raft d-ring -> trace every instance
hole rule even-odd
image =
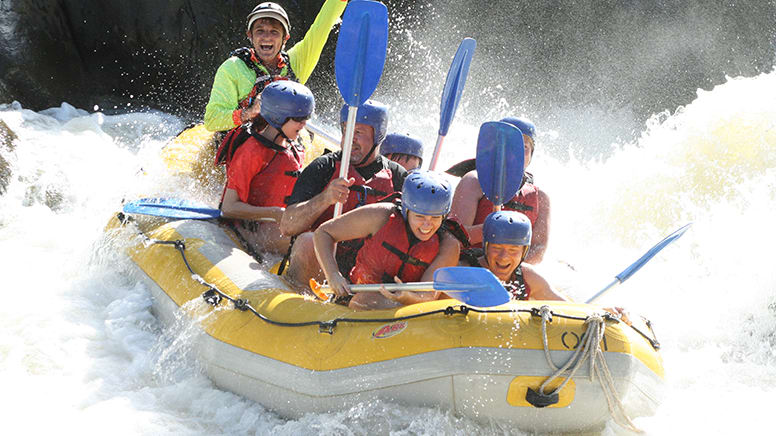
[[[329,321],[327,322],[321,322],[319,325],[319,333],[326,333],[332,335],[333,335],[334,329],[336,326],[337,322],[335,321]]]
[[[214,306],[218,306],[222,300],[222,296],[212,287],[202,294],[203,299],[209,304]]]
[[[233,302],[235,308],[241,311],[247,311],[248,309],[248,301],[246,300],[241,299],[237,299]]]

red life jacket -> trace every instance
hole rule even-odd
[[[526,173],[524,182],[517,194],[510,200],[503,205],[502,210],[509,210],[521,212],[527,216],[531,222],[533,228],[539,215],[539,207],[538,190],[533,183],[533,178],[530,174]],[[484,196],[478,202],[476,214],[472,225],[483,224],[488,215],[493,212],[494,204]],[[482,247],[481,243],[472,246]]]
[[[356,284],[393,282],[394,275],[398,277],[405,283],[420,281],[424,273],[439,251],[439,237],[438,232],[426,241],[418,241],[414,236],[410,237],[411,232],[398,208],[390,217],[388,222],[373,236],[366,239],[364,245],[358,252],[355,265],[350,272],[349,279]],[[411,244],[410,239],[416,242]]]
[[[347,200],[343,207],[343,213],[347,212],[363,205],[375,203],[382,198],[394,192],[392,171],[387,166],[376,173],[369,180],[365,180],[355,169],[351,164],[348,168],[347,178],[354,178],[355,182],[350,188],[350,192]],[[319,226],[333,217],[334,206],[332,205],[320,215],[311,228],[314,232]],[[341,165],[341,159],[335,163],[335,168],[330,181],[332,181],[339,177]]]
[[[534,184],[525,183],[522,188],[518,191],[517,195],[503,205],[502,210],[511,210],[520,212],[526,215],[530,220],[533,225],[538,217],[539,212],[538,191]],[[483,195],[478,204],[477,211],[474,221],[475,225],[484,223],[486,217],[493,212],[494,204]]]
[[[294,143],[289,147],[283,147],[244,127],[237,127],[230,131],[224,139],[216,155],[216,164],[225,164],[228,170],[232,158],[237,148],[246,145],[255,147],[259,151],[263,165],[257,174],[251,179],[249,195],[247,203],[253,206],[266,207],[286,207],[288,197],[291,193],[298,177],[304,161],[305,151],[301,143]]]

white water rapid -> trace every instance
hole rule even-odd
[[[276,434],[520,434],[498,423],[485,425],[435,409],[411,408],[386,402],[358,404],[341,413],[311,414],[299,420],[284,420],[257,404],[215,387],[201,371],[189,345],[196,331],[185,324],[167,329],[150,313],[151,297],[123,252],[104,237],[103,227],[124,198],[137,198],[146,193],[192,196],[191,186],[166,174],[159,153],[165,142],[184,127],[184,121],[161,112],[112,115],[76,109],[67,104],[37,113],[8,102],[0,105],[0,118],[18,138],[0,151],[11,173],[5,193],[0,196],[0,412],[3,434]],[[612,144],[610,151],[586,157],[559,132],[540,131],[536,154],[529,169],[551,197],[553,210],[550,247],[542,267],[549,278],[579,300],[593,294],[661,238],[687,222],[695,223],[687,233],[606,297],[605,303],[620,305],[653,320],[666,366],[666,395],[656,416],[636,419],[636,424],[651,434],[772,434],[771,414],[776,393],[776,271],[772,257],[776,239],[776,72],[753,77],[732,78],[711,90],[699,90],[695,101],[670,113],[653,115],[635,143]],[[470,119],[471,108],[455,121],[446,141],[440,169],[473,155],[479,119]],[[412,126],[419,124],[417,115],[394,107],[394,119]],[[431,113],[426,119],[430,155],[437,117]],[[619,434],[622,430],[610,423],[603,434]]]

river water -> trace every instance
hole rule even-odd
[[[3,276],[0,312],[0,408],[5,434],[50,434],[54,433],[111,434],[520,434],[499,423],[482,424],[435,409],[415,408],[384,402],[359,404],[339,413],[311,414],[299,420],[284,420],[262,406],[215,387],[201,371],[190,347],[196,328],[164,328],[150,311],[151,297],[122,251],[103,236],[103,227],[122,200],[150,193],[191,197],[195,191],[190,183],[166,174],[159,156],[162,145],[184,127],[185,121],[168,114],[149,111],[107,115],[99,108],[73,108],[69,104],[35,113],[16,103],[0,103],[0,118],[18,137],[14,149],[0,148],[13,176],[0,200],[0,253]],[[771,255],[776,239],[776,72],[752,77],[735,77],[712,89],[699,91],[693,103],[650,117],[635,140],[611,144],[593,152],[570,143],[567,132],[540,129],[536,154],[530,168],[553,202],[551,246],[542,266],[550,280],[580,300],[594,293],[662,237],[689,221],[694,223],[690,230],[629,280],[607,295],[605,302],[626,307],[653,320],[666,366],[666,396],[656,415],[635,420],[649,434],[773,434],[768,420],[776,393],[776,273]],[[471,107],[453,123],[439,165],[444,168],[473,154],[479,120]],[[429,155],[437,119],[433,112],[422,120],[410,111],[394,110],[394,119],[403,125],[425,127]],[[610,423],[603,434],[620,434],[619,427]]]

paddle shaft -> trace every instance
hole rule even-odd
[[[634,274],[658,253],[668,245],[682,236],[687,230],[692,223],[688,223],[675,231],[671,234],[659,242],[633,263],[615,277],[615,280],[594,295],[585,302],[588,304],[593,303],[611,289],[617,285],[625,281]]]
[[[433,282],[416,282],[412,283],[397,283],[375,284],[362,284],[350,285],[350,289],[352,293],[369,292],[379,292],[381,287],[383,287],[389,291],[403,291],[426,292],[438,292],[433,288],[434,284]],[[332,289],[327,285],[321,285],[320,289],[324,291]]]
[[[348,106],[348,115],[342,149],[341,163],[339,177],[342,178],[346,178],[348,173],[352,148],[352,143],[354,135],[355,125],[358,110],[358,106]],[[343,203],[336,202],[333,217],[335,218],[342,214]]]
[[[617,278],[616,277],[614,281],[613,281],[586,301],[586,304],[591,304],[593,303],[611,289],[622,282]]]
[[[433,171],[435,170],[438,159],[441,152],[442,144],[446,136],[439,134],[434,150],[432,158],[430,162],[429,169]]]
[[[477,43],[471,38],[465,38],[460,44],[453,59],[444,84],[441,100],[440,109],[440,125],[438,137],[429,167],[430,170],[435,170],[441,151],[442,145],[458,106],[468,73],[470,63]]]

